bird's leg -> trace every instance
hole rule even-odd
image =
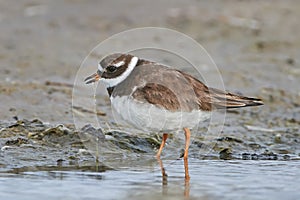
[[[162,159],[161,161],[160,157],[157,157],[157,160],[159,164],[161,169],[162,179],[162,185],[165,186],[166,186],[168,182],[167,178],[167,174],[164,167],[163,166]]]
[[[169,134],[165,133],[164,132],[161,144],[159,149],[156,155],[156,157],[159,163],[161,170],[163,178],[163,179],[167,177],[167,175],[163,166],[163,164],[160,158],[160,156],[162,152],[164,146],[168,137],[168,135]],[[167,182],[163,180],[163,184],[165,182]]]
[[[184,157],[184,161],[185,175],[185,179],[188,180],[190,179],[188,168],[188,153],[190,142],[190,136],[191,134],[189,128],[184,128],[185,136],[185,144]]]
[[[164,146],[168,137],[168,135],[169,134],[165,133],[163,135],[161,144],[159,149],[156,155],[157,159],[158,157],[159,159],[162,152]]]
[[[190,181],[189,183],[190,180],[186,178],[185,177],[184,191],[184,196],[186,200],[191,199],[189,198],[190,196]]]

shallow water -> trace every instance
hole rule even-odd
[[[84,171],[40,171],[32,172],[28,171],[17,174],[10,174],[4,173],[0,174],[0,195],[1,199],[103,199],[207,199],[232,199],[236,198],[241,199],[300,199],[300,161],[258,161],[232,160],[228,161],[214,160],[204,160],[190,159],[189,164],[191,179],[188,187],[184,179],[183,164],[181,160],[177,161],[165,167],[168,174],[167,181],[162,184],[162,179],[158,166],[156,170],[142,170],[131,171],[130,169],[118,170],[110,170],[102,172]]]

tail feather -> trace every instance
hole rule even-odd
[[[258,106],[263,105],[263,103],[261,99],[257,98],[247,97],[221,91],[222,90],[212,89],[210,87],[210,92],[211,102],[212,106],[218,109],[226,109],[243,107],[254,106]]]

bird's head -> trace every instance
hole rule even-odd
[[[117,53],[106,56],[104,59],[102,59],[98,65],[98,68],[97,72],[89,76],[85,79],[86,84],[89,84],[94,82],[101,81],[109,88],[110,87],[114,87],[123,81],[129,76],[132,71],[136,66],[138,64],[139,58],[135,56],[128,54],[124,54]]]

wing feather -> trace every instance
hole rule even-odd
[[[203,83],[192,76],[181,71],[168,68],[160,69],[160,75],[156,73],[151,74],[151,80],[142,86],[137,88],[132,94],[135,99],[142,102],[147,102],[162,108],[173,111],[190,111],[196,109],[200,109],[204,111],[210,111],[214,109],[224,109],[263,105],[261,99],[242,96],[234,94],[213,88],[209,88]],[[166,80],[164,81],[154,81],[153,79],[160,80]],[[156,74],[156,77],[153,75]]]
[[[247,97],[239,95],[234,94],[217,89],[213,88],[209,88],[200,81],[188,74],[181,72],[184,76],[190,83],[193,87],[198,99],[200,108],[203,110],[222,109],[237,108],[241,107],[254,106],[264,105],[261,99],[257,98]]]

